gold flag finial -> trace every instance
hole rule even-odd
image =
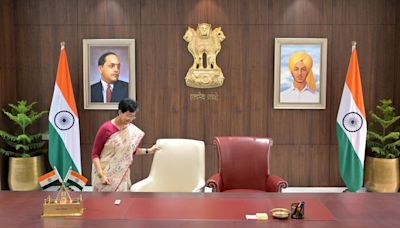
[[[356,48],[357,42],[356,41],[352,41],[352,51]]]

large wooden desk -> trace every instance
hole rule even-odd
[[[49,194],[55,196],[56,192],[36,192],[0,192],[0,227],[112,227],[116,228],[123,227],[264,227],[268,226],[273,227],[400,227],[400,194],[356,193],[328,193],[306,194],[280,193],[151,193],[82,193],[87,210],[81,218],[41,218],[43,200]],[[281,203],[286,204],[290,201],[299,199],[311,202],[319,202],[331,215],[330,219],[280,220],[275,220],[271,218],[267,221],[251,221],[244,218],[244,213],[264,212],[256,210],[268,209],[265,202],[271,202],[275,205]],[[122,203],[118,207],[112,204],[114,199],[121,199]],[[306,205],[305,212],[310,211],[310,205]],[[73,193],[73,196],[78,197],[80,193]],[[215,208],[210,208],[212,204]]]

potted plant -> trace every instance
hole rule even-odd
[[[396,129],[395,124],[400,118],[400,116],[395,114],[395,109],[392,105],[392,101],[389,99],[380,100],[380,104],[375,107],[381,112],[379,114],[372,111],[369,112],[370,122],[367,134],[367,153],[365,165],[365,186],[368,191],[383,192],[397,192],[400,186],[399,162],[400,150],[400,132]]]
[[[10,110],[8,111],[3,109],[3,113],[16,125],[14,133],[10,133],[0,129],[0,136],[6,144],[6,148],[0,148],[0,152],[5,155],[10,157],[9,162],[8,182],[10,190],[29,190],[40,189],[37,179],[40,175],[44,173],[44,163],[43,154],[47,152],[46,142],[41,139],[47,133],[38,133],[30,134],[28,131],[28,127],[35,123],[40,118],[48,111],[43,111],[37,112],[33,110],[33,107],[37,102],[29,104],[23,100],[16,103],[18,104],[9,104]]]

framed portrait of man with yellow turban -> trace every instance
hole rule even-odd
[[[274,84],[274,109],[325,109],[326,105],[326,82],[327,78],[326,74],[327,62],[327,38],[275,38],[275,45]]]

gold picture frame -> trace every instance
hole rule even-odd
[[[113,110],[118,110],[118,101],[126,97],[136,100],[136,91],[135,74],[136,70],[135,63],[135,39],[83,39],[83,73],[84,105],[84,109]],[[99,58],[106,53],[110,53],[111,52],[118,56],[120,63],[119,78],[113,85],[113,90],[112,94],[118,93],[112,101],[106,102],[103,95],[104,91],[100,80],[101,76],[98,67]]]
[[[275,38],[274,82],[274,109],[326,109],[326,104],[327,60],[327,38]]]

